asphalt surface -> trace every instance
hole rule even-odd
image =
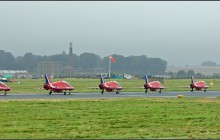
[[[161,92],[163,93],[151,92],[147,93],[147,94],[143,92],[122,92],[118,94],[105,92],[104,94],[98,93],[73,93],[65,95],[62,94],[64,93],[52,93],[51,95],[43,93],[35,94],[18,94],[8,93],[7,95],[1,94],[0,95],[0,100],[21,99],[69,99],[92,98],[128,98],[137,97],[144,98],[148,97],[167,98],[175,98],[179,95],[183,95],[185,97],[196,97],[213,98],[220,97],[220,91],[209,91],[205,92],[201,91],[189,92],[183,91],[185,92]]]

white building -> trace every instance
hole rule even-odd
[[[32,78],[32,75],[30,74],[25,70],[0,70],[0,77],[3,77],[5,75],[12,76],[14,78]]]

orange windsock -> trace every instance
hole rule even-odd
[[[110,61],[114,63],[115,63],[115,59],[111,56],[109,56]]]

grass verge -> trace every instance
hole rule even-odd
[[[198,98],[162,98],[133,98],[125,99],[82,99],[60,100],[32,100],[0,101],[0,138],[80,138],[157,138],[220,138],[220,98],[212,98],[208,99]]]

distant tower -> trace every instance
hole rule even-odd
[[[69,45],[70,45],[69,50],[69,65],[72,66],[73,66],[73,59],[72,46],[72,42],[70,42]]]

